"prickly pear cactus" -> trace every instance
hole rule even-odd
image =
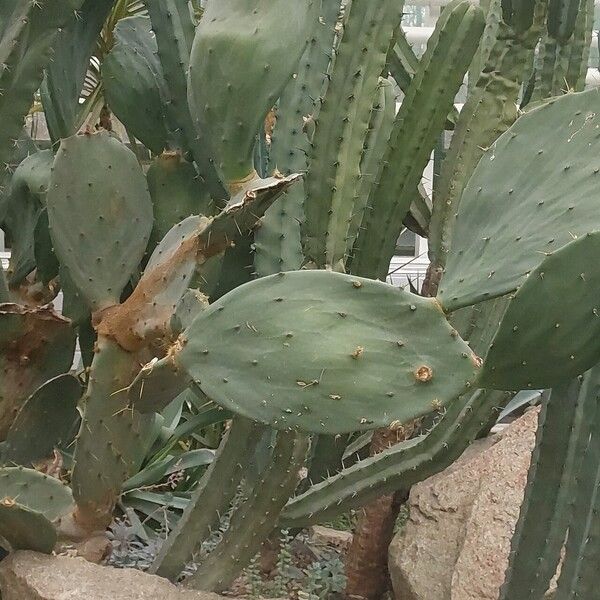
[[[122,291],[142,259],[150,234],[153,220],[152,205],[145,178],[135,155],[106,132],[86,134],[63,140],[55,160],[47,199],[49,226],[57,256],[73,282],[92,310],[99,310],[119,303]]]
[[[68,373],[49,380],[37,389],[26,401],[17,414],[7,434],[5,442],[0,445],[0,462],[6,464],[31,465],[36,462],[51,456],[54,449],[66,446],[73,440],[69,438],[77,421],[77,403],[81,396],[82,388],[78,379]]]
[[[597,215],[595,199],[600,189],[600,169],[589,160],[588,149],[597,137],[596,127],[600,113],[600,94],[595,90],[555,99],[526,114],[485,153],[466,189],[455,222],[454,241],[439,292],[439,300],[447,311],[509,293],[517,289],[544,260],[567,244],[597,228]],[[523,168],[514,169],[516,162]]]
[[[169,127],[164,107],[168,100],[169,94],[162,66],[157,56],[157,47],[156,40],[152,33],[150,19],[144,16],[136,16],[121,20],[114,30],[115,44],[104,60],[102,66],[102,79],[107,100],[115,115],[127,125],[128,130],[153,152],[160,153],[168,146],[170,138]]]
[[[308,42],[311,20],[317,17],[314,0],[225,0],[209,3],[197,28],[190,60],[188,97],[199,133],[208,137],[217,168],[224,180],[233,191],[245,180],[254,176],[253,155],[255,136],[268,111],[272,108],[299,60]],[[281,51],[281,40],[285,40],[285,52]]]
[[[21,505],[42,515],[50,521],[56,521],[68,513],[73,505],[73,497],[70,489],[58,480],[34,470],[20,467],[6,467],[0,469],[0,497],[16,500]]]
[[[0,539],[6,540],[13,551],[22,550],[31,550],[47,554],[51,553],[57,541],[57,534],[53,524],[41,514],[25,507],[9,498],[0,499]]]
[[[6,540],[13,551],[24,549],[47,553],[51,553],[57,541],[57,527],[62,517],[66,516],[73,507],[73,499],[70,489],[54,478],[42,474],[37,471],[18,467],[0,468],[0,538]]]
[[[301,271],[267,277],[245,285],[228,294],[203,311],[178,340],[171,354],[176,365],[187,372],[214,401],[235,412],[280,429],[295,428],[318,433],[340,433],[386,426],[395,421],[406,422],[442,406],[469,388],[478,370],[478,360],[446,321],[435,300],[421,298],[379,282],[323,271]],[[314,335],[320,335],[320,345],[314,345]],[[364,397],[370,398],[369,407],[365,406]]]

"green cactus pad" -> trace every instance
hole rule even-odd
[[[91,57],[96,51],[98,37],[106,20],[115,4],[114,0],[84,0],[75,18],[71,18],[67,26],[60,31],[55,44],[52,59],[46,68],[43,84],[40,90],[46,121],[52,142],[56,143],[62,138],[75,134],[87,116],[90,102],[80,103],[81,92],[85,84]],[[130,79],[127,84],[131,86],[134,82]]]
[[[442,406],[468,388],[477,371],[475,357],[446,321],[435,301],[416,296],[383,283],[324,271],[299,271],[272,276],[246,284],[226,295],[202,312],[178,342],[183,348],[175,356],[175,363],[185,369],[211,399],[232,411],[281,429],[293,427],[319,433],[340,433],[386,426],[394,421],[407,422]]]
[[[57,541],[57,534],[53,525],[41,514],[31,510],[9,499],[0,500],[0,544],[2,539],[7,541],[12,551],[23,550],[30,550],[47,554],[51,553]]]
[[[168,145],[169,135],[165,112],[165,106],[169,97],[169,93],[161,64],[157,56],[157,44],[151,30],[150,18],[142,16],[136,16],[120,20],[114,30],[115,44],[102,63],[102,79],[108,104],[117,117],[126,125],[127,129],[147,147],[155,153],[159,153]]]
[[[70,442],[69,435],[73,433],[77,418],[77,403],[83,390],[77,378],[66,373],[48,381],[34,392],[19,411],[7,435],[5,442],[0,450],[0,458],[4,464],[13,463],[21,465],[30,465],[35,462],[51,456],[53,449]]]
[[[68,371],[72,365],[75,343],[75,335],[69,321],[48,308],[30,309],[14,304],[1,304],[0,309],[0,371],[2,378],[0,388],[0,440],[4,439],[20,408],[30,395],[41,385],[51,378]]]
[[[54,521],[67,514],[73,508],[73,499],[70,488],[64,485],[57,479],[34,470],[20,467],[6,467],[0,469],[0,501],[8,499],[17,502],[31,510],[41,514],[50,521]]]
[[[54,157],[51,149],[34,153],[23,160],[14,172],[5,202],[5,216],[3,220],[3,230],[12,238],[11,257],[8,272],[10,286],[17,286],[36,267],[35,250],[35,231],[38,220],[41,213],[50,177],[50,171]]]
[[[599,228],[600,222],[596,199],[600,193],[600,164],[589,148],[596,145],[600,120],[600,93],[597,89],[586,92],[567,95],[551,101],[524,115],[484,154],[464,192],[454,230],[454,242],[449,255],[438,298],[445,309],[449,311],[508,293],[518,288],[530,273],[539,266],[547,255],[558,250],[576,237]]]
[[[600,272],[597,259],[600,254],[600,231],[574,240],[544,260],[527,278],[510,302],[484,362],[479,381],[481,387],[516,390],[531,388],[549,388],[582,373],[597,363],[600,337]],[[565,310],[565,302],[569,304],[569,310]]]
[[[200,134],[207,136],[219,171],[225,182],[234,182],[245,179],[254,172],[253,151],[256,135],[267,113],[274,105],[303,53],[309,38],[315,3],[311,0],[222,0],[209,3],[197,28],[190,59],[189,84],[188,97],[192,114]]]
[[[172,227],[192,215],[199,215],[210,216],[215,211],[208,193],[202,194],[202,189],[199,185],[196,171],[191,163],[186,162],[178,152],[166,152],[154,160],[147,173],[148,185],[154,208],[154,225],[151,238],[151,249],[159,243]]]
[[[144,175],[135,155],[122,144],[105,132],[71,137],[62,141],[54,163],[50,188],[47,194],[47,204],[50,229],[56,252],[61,263],[68,271],[73,282],[94,311],[119,303],[121,293],[140,261],[146,248],[153,222],[152,205]]]

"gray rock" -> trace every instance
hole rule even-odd
[[[0,589],[4,600],[225,600],[222,596],[210,593],[181,590],[163,578],[130,569],[119,569],[92,564],[81,558],[74,558],[63,556],[50,556],[29,552],[17,552],[0,562]]]
[[[530,411],[496,436],[477,442],[449,469],[419,484],[412,489],[409,500],[409,518],[404,528],[394,539],[390,547],[390,573],[396,597],[406,600],[497,600],[507,564],[511,538],[517,521],[522,500],[537,426],[537,411]]]
[[[343,551],[347,550],[351,543],[353,536],[351,532],[347,531],[340,531],[327,527],[315,525],[310,528],[310,539],[312,543],[319,545],[330,546]]]

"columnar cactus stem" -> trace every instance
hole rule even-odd
[[[385,0],[374,3],[369,0],[358,0],[352,3],[335,59],[328,91],[322,102],[311,147],[306,185],[307,198],[305,204],[306,221],[303,225],[303,245],[307,260],[320,268],[327,266],[343,273],[348,246],[352,246],[353,240],[349,238],[349,229],[355,210],[361,177],[360,167],[364,142],[368,131],[371,109],[377,91],[378,81],[386,62],[387,53],[402,14],[402,3],[395,0]]]
[[[318,484],[314,485],[306,492],[290,500],[283,512],[280,521],[280,526],[287,528],[302,527],[327,520],[351,509],[361,506],[383,494],[402,489],[408,489],[414,484],[444,469],[460,456],[487,423],[490,413],[503,404],[505,396],[497,392],[478,391],[472,396],[454,400],[450,405],[439,423],[427,434],[395,446],[371,458],[365,459]]]
[[[314,22],[307,47],[293,76],[279,98],[276,113],[276,125],[273,132],[269,158],[269,169],[286,174],[297,172],[301,173],[307,171],[307,158],[310,148],[310,137],[306,127],[318,117],[321,98],[328,82],[327,76],[333,57],[336,28],[340,10],[340,0],[324,0]],[[300,224],[304,219],[305,184],[299,181],[266,212],[254,236],[255,248],[255,266],[258,276],[267,276],[278,272],[300,269],[304,260],[301,244]]]
[[[214,460],[209,467],[193,493],[189,504],[172,532],[162,546],[150,570],[150,571],[175,582],[185,566],[213,529],[218,527],[220,519],[227,511],[248,466],[254,455],[255,447],[265,429],[244,417],[235,417],[224,437]]]
[[[463,107],[443,164],[437,201],[434,206],[430,232],[429,255],[434,268],[443,269],[452,239],[454,216],[458,210],[464,189],[485,150],[490,147],[499,136],[510,127],[517,117],[517,102],[528,58],[536,47],[544,14],[544,0],[537,0],[535,17],[528,29],[520,30],[517,26],[500,22],[495,45],[490,51],[488,59],[475,88]],[[524,0],[533,6],[535,0]]]
[[[556,571],[569,523],[573,498],[581,462],[585,452],[597,406],[597,395],[600,390],[599,373],[597,369],[588,373],[581,388],[578,380],[556,387],[545,402],[539,418],[536,443],[528,478],[528,482],[519,520],[513,540],[507,576],[501,595],[501,600],[542,600]],[[531,558],[535,558],[535,569],[531,568]]]
[[[229,526],[217,548],[212,552],[188,581],[190,587],[210,591],[222,591],[228,588],[242,568],[248,565],[275,526],[278,515],[298,484],[299,472],[304,463],[308,446],[308,439],[304,434],[288,431],[282,431],[277,433],[271,461],[257,481],[249,497],[244,503],[232,516]]]
[[[456,1],[446,6],[429,41],[425,55],[397,114],[388,147],[371,193],[359,235],[355,243],[351,271],[358,275],[385,280],[402,226],[402,222],[409,209],[436,141],[443,128],[465,73],[477,48],[484,26],[482,10],[468,3]]]
[[[600,521],[598,517],[600,508],[600,411],[598,407],[597,378],[597,367],[589,373],[593,373],[593,384],[596,388],[594,398],[595,406],[590,408],[590,437],[584,452],[580,458],[580,467],[575,480],[574,497],[570,496],[570,515],[569,530],[565,548],[565,555],[561,569],[556,596],[556,600],[570,600],[574,598],[594,598],[597,591],[597,573],[600,545]]]

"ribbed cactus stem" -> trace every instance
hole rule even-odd
[[[371,109],[377,90],[379,78],[385,65],[387,53],[402,16],[402,3],[395,0],[383,0],[375,3],[368,0],[358,0],[347,7],[349,13],[335,59],[328,89],[321,106],[311,147],[306,185],[307,198],[305,204],[306,221],[303,225],[303,245],[306,258],[320,268],[327,266],[343,272],[348,248],[353,243],[349,230],[358,200],[361,178],[360,166],[369,125]]]
[[[446,6],[438,21],[416,74],[397,114],[387,150],[381,163],[375,184],[372,188],[358,238],[354,246],[351,271],[358,275],[385,280],[402,226],[402,222],[409,209],[436,141],[444,127],[455,97],[477,47],[484,28],[483,12],[469,3],[455,1]]]
[[[485,11],[486,23],[484,31],[480,43],[479,48],[469,68],[468,75],[468,87],[469,93],[472,93],[479,79],[480,75],[488,60],[491,52],[495,43],[502,12],[500,0],[481,0],[480,7]]]
[[[585,87],[592,36],[594,25],[594,4],[593,0],[581,0],[581,4],[576,21],[572,40],[570,44],[570,53],[568,61],[567,74],[567,82],[569,89],[578,92],[583,91]]]
[[[304,434],[288,431],[278,432],[270,463],[259,477],[247,500],[233,514],[228,528],[218,546],[207,558],[188,582],[190,587],[210,591],[221,591],[226,590],[242,569],[249,564],[276,525],[278,515],[298,484],[299,472],[304,463],[308,446],[308,439]]]
[[[458,399],[451,403],[441,420],[429,433],[397,445],[373,457],[363,460],[318,484],[314,485],[306,492],[290,500],[281,516],[280,525],[285,528],[303,527],[312,524],[326,521],[353,508],[359,507],[383,494],[409,488],[416,483],[444,469],[457,459],[485,426],[491,413],[505,402],[507,396],[497,392],[479,391],[471,396]]]
[[[555,600],[566,600],[594,598],[597,591],[597,576],[598,554],[600,538],[598,533],[600,502],[600,410],[598,406],[598,367],[586,374],[585,379],[589,379],[590,389],[590,438],[582,441],[586,444],[583,455],[580,459],[580,466],[575,478],[575,488],[570,498],[570,515],[569,530]]]
[[[227,511],[247,468],[254,457],[254,452],[264,428],[242,417],[235,417],[221,442],[217,455],[198,484],[187,507],[176,526],[162,546],[149,571],[175,581],[185,566],[213,529],[217,529],[221,518]]]
[[[580,463],[585,451],[596,408],[600,371],[595,370],[587,374],[582,387],[577,379],[555,388],[543,405],[539,419],[536,442],[529,471],[527,487],[513,541],[506,581],[502,589],[501,600],[542,600],[556,571],[570,518],[571,505],[574,495]],[[535,559],[535,568],[531,567]]]
[[[311,146],[306,124],[318,118],[321,98],[328,81],[327,76],[332,60],[336,26],[340,10],[340,0],[325,0],[315,18],[308,44],[294,75],[287,84],[279,99],[276,112],[276,125],[273,132],[269,158],[269,171],[276,170],[284,174],[307,171],[307,157]],[[266,212],[254,236],[255,248],[255,266],[258,276],[266,276],[277,272],[300,269],[304,259],[301,245],[300,224],[304,219],[305,184],[300,180]]]
[[[433,212],[430,231],[429,254],[434,268],[444,268],[452,239],[454,216],[458,210],[464,189],[481,157],[497,138],[510,127],[517,117],[517,102],[528,58],[536,47],[544,14],[544,4],[540,0],[536,5],[536,12],[533,26],[522,34],[502,21],[499,26],[495,44],[491,50],[488,59],[475,88],[463,107],[442,167],[439,190]]]

